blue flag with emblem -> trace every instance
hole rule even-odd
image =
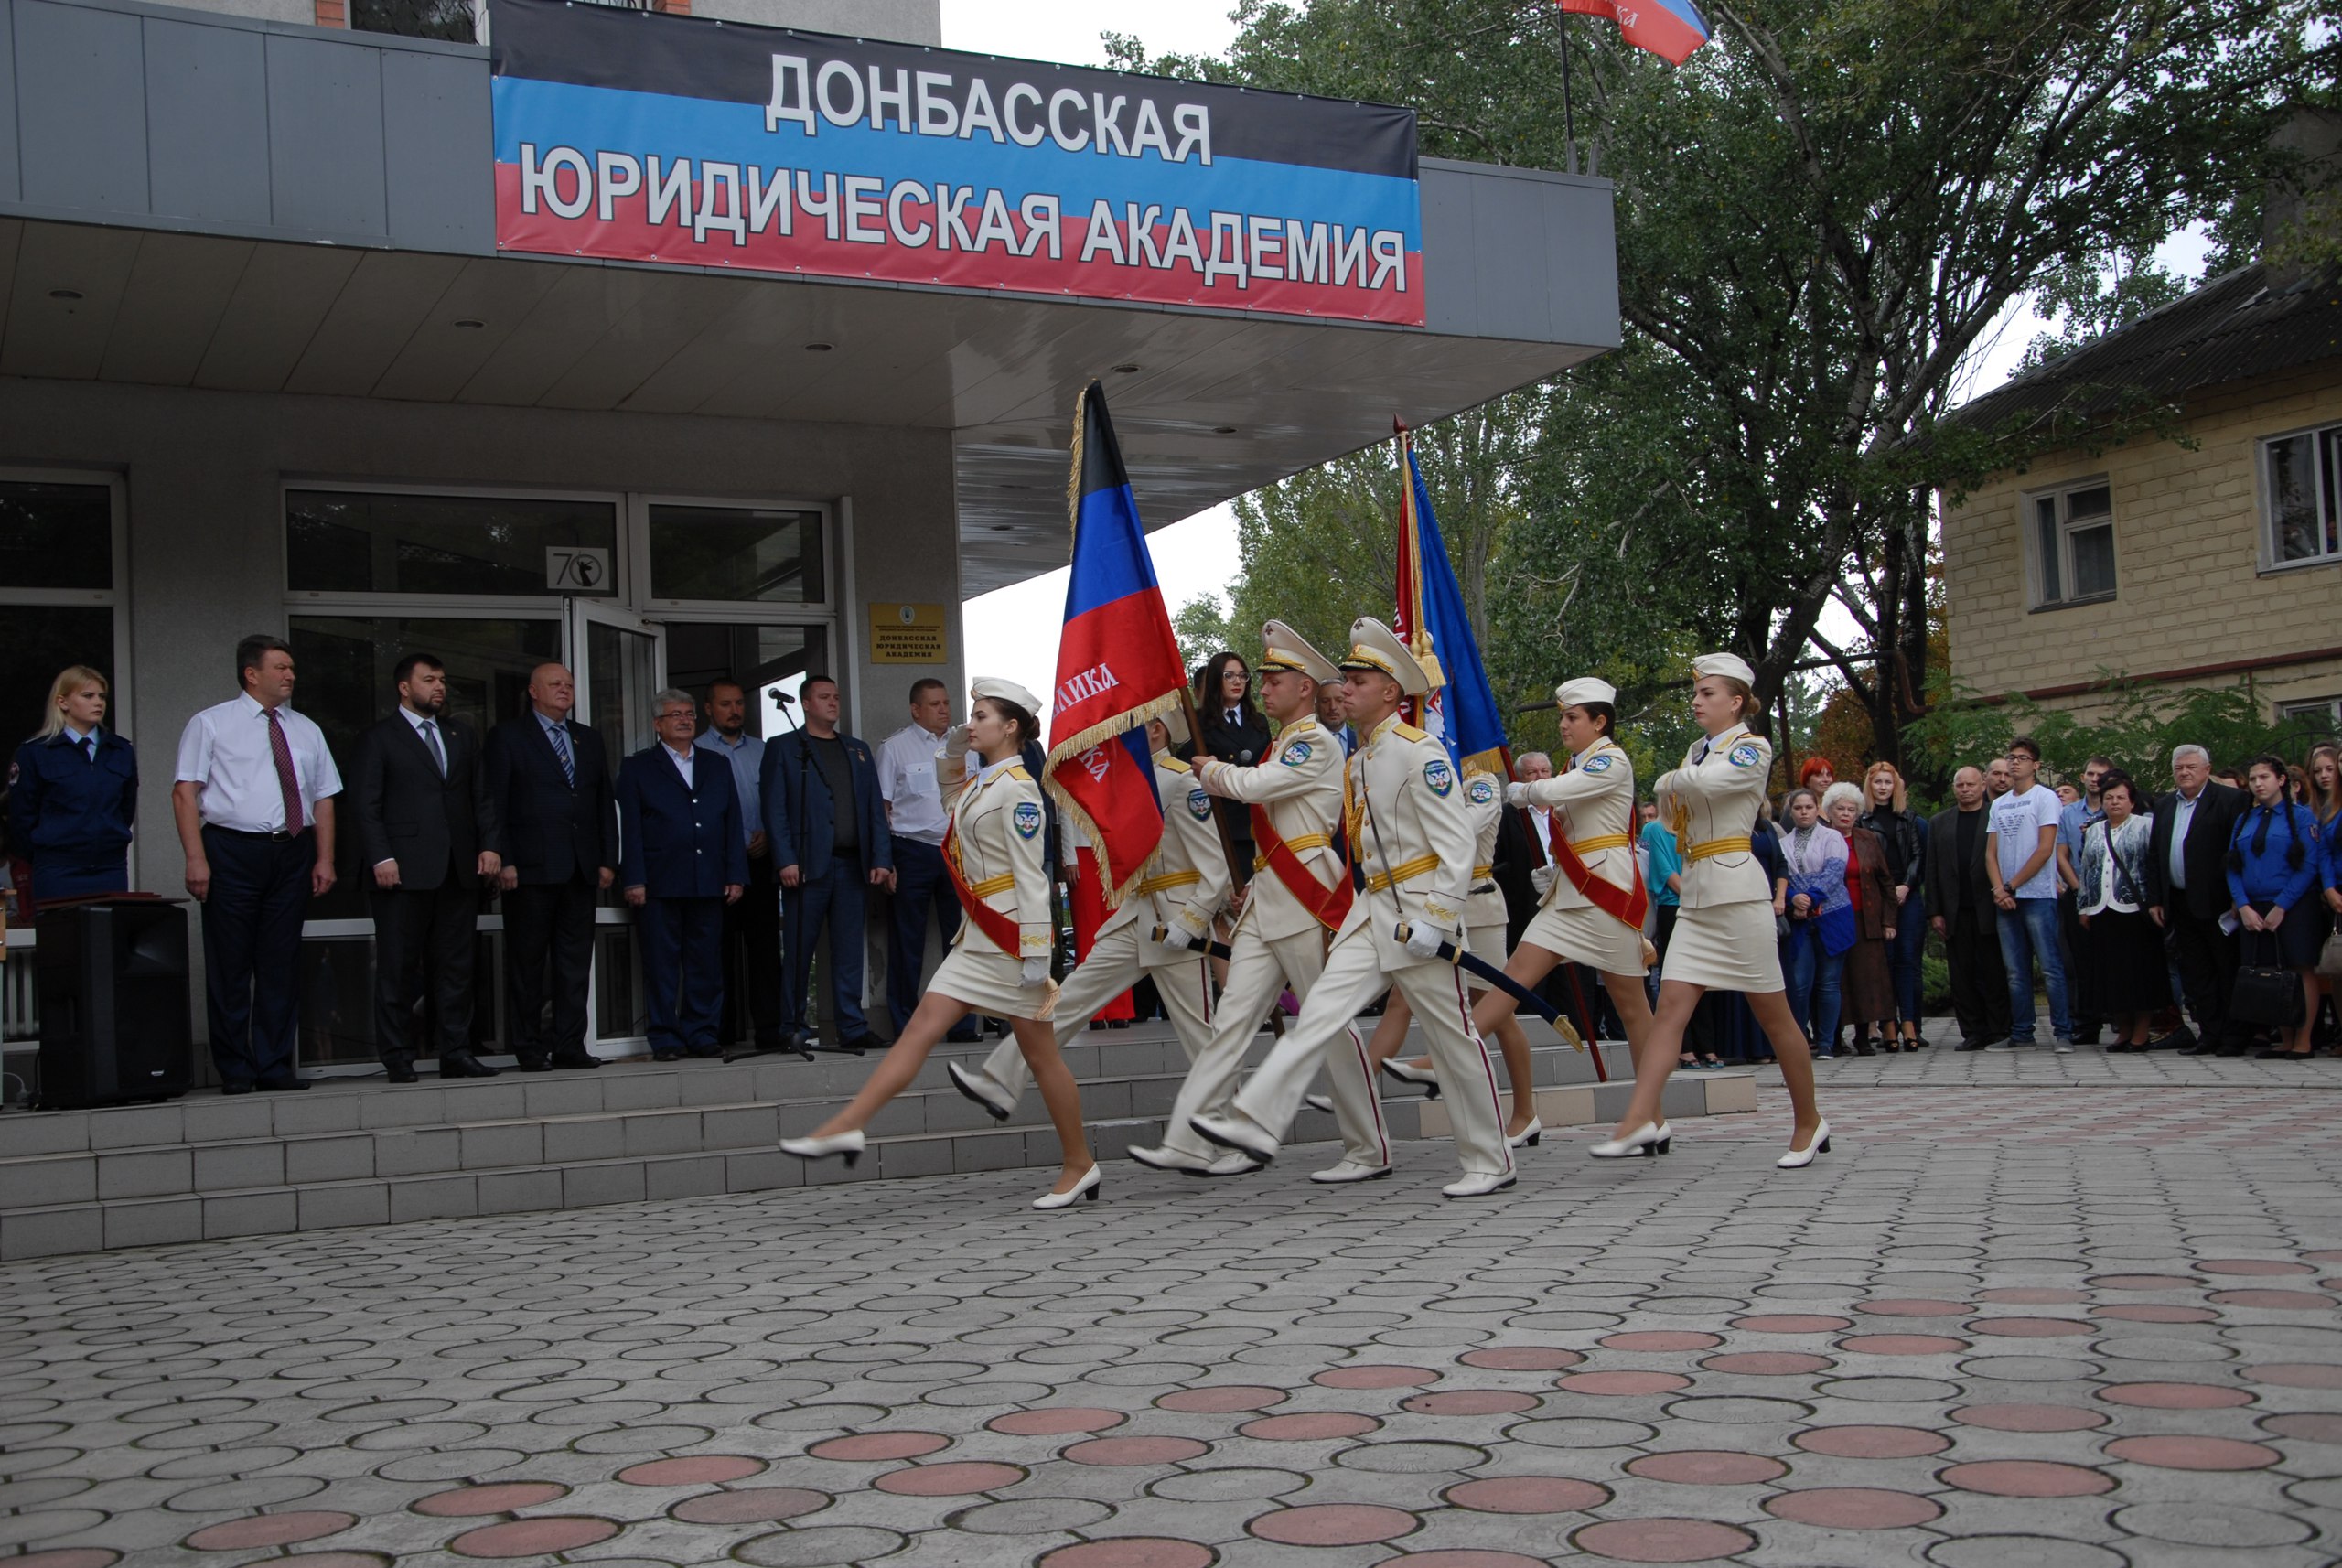
[[[1440,739],[1461,767],[1478,763],[1503,779],[1510,776],[1509,749],[1500,710],[1482,662],[1456,575],[1448,559],[1409,433],[1402,426],[1397,436],[1406,467],[1399,527],[1398,612],[1393,627],[1431,676],[1434,690],[1421,703],[1422,726]]]

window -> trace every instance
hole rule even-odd
[[[2342,560],[2342,424],[2263,440],[2263,569],[2276,569]]]
[[[2035,607],[2050,607],[2114,597],[2116,590],[2114,538],[2110,488],[2102,480],[2029,498],[2031,528],[2028,547],[2035,569]]]
[[[607,500],[303,489],[286,491],[286,584],[294,593],[543,596],[548,592],[546,552],[556,547],[596,548],[617,559],[617,507]],[[608,578],[592,591],[596,597],[615,595],[619,585]]]
[[[820,604],[826,598],[822,555],[822,516],[819,511],[654,503],[647,509],[652,597],[659,602],[746,602],[779,605]]]
[[[41,727],[54,676],[71,664],[87,664],[106,676],[113,689],[108,725],[132,735],[124,693],[116,679],[119,599],[115,590],[117,484],[103,478],[0,477],[0,757]]]
[[[2282,703],[2278,704],[2277,716],[2281,724],[2297,721],[2305,728],[2324,736],[2342,735],[2342,696]]]

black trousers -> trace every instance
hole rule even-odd
[[[2075,1034],[2092,1035],[2101,1027],[2106,1017],[2102,983],[2093,952],[2084,928],[2079,924],[2077,894],[2062,890],[2058,898],[2058,933],[2068,987],[2068,1009]]]
[[[502,896],[505,928],[505,969],[510,1049],[521,1060],[571,1059],[584,1056],[596,890],[592,881],[574,880],[557,884],[521,885]],[[550,999],[550,1028],[544,1019]]]
[[[1995,1041],[2006,1038],[2010,1026],[2009,1002],[2004,965],[2001,956],[1996,911],[1987,903],[1961,908],[1946,920],[1946,946],[1951,1005],[1963,1041]]]
[[[2236,940],[2220,930],[2218,917],[2204,919],[2189,912],[2181,897],[2165,906],[2167,943],[2181,977],[2186,1005],[2193,1018],[2199,1042],[2206,1047],[2227,1047],[2242,1042],[2229,1040],[2229,1003],[2239,961]]]
[[[741,1039],[746,1023],[753,1027],[756,1043],[768,1047],[777,1041],[783,1026],[782,974],[779,886],[769,854],[749,860],[749,879],[741,899],[723,907],[724,1004],[718,1038],[727,1043]]]
[[[225,1085],[277,1084],[294,1078],[297,1040],[296,981],[302,923],[309,899],[316,853],[315,834],[306,831],[288,841],[205,826],[200,835],[212,876],[202,919],[209,1040],[215,1069]]]
[[[449,875],[435,889],[371,888],[371,898],[375,929],[377,1054],[385,1064],[409,1065],[426,1047],[435,1057],[472,1048],[478,894]],[[416,1002],[427,993],[429,1030],[418,1027]]]

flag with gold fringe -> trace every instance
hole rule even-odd
[[[1478,763],[1500,779],[1510,778],[1509,748],[1500,710],[1482,662],[1463,600],[1413,447],[1411,435],[1402,425],[1396,434],[1403,459],[1397,564],[1397,612],[1392,627],[1428,672],[1433,689],[1419,703],[1417,723],[1443,742],[1462,770]]]

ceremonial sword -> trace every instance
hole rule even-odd
[[[1211,940],[1199,948],[1190,949],[1202,956],[1226,961],[1231,957],[1231,950],[1229,944]],[[1167,928],[1158,925],[1153,929],[1153,940],[1159,944],[1165,943],[1167,934]]]
[[[1553,1026],[1573,1047],[1583,1051],[1587,1047],[1574,1026],[1543,998],[1514,980],[1500,968],[1469,953],[1452,941],[1443,940],[1439,944],[1436,956],[1509,994]],[[1396,939],[1402,944],[1408,941],[1412,926],[1402,921],[1395,929]]]

